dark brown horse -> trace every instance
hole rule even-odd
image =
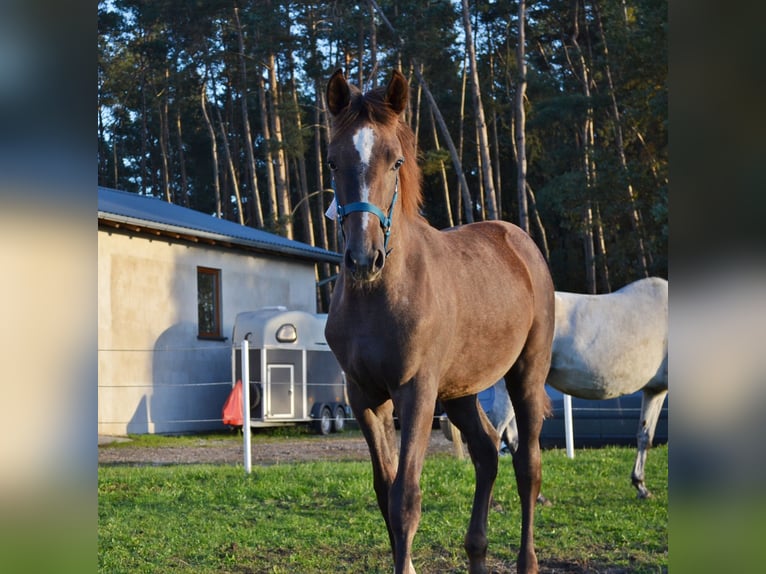
[[[517,417],[520,440],[514,463],[522,509],[521,543],[516,570],[525,573],[538,572],[533,536],[534,511],[541,480],[539,433],[550,403],[543,387],[550,365],[554,318],[554,291],[547,265],[532,240],[519,228],[503,221],[483,222],[444,231],[435,230],[420,216],[421,182],[412,132],[400,117],[408,101],[408,84],[403,75],[395,70],[387,86],[362,94],[338,70],[327,84],[327,101],[333,124],[328,159],[336,190],[336,215],[345,239],[344,263],[332,298],[326,328],[326,339],[347,376],[349,401],[370,449],[377,500],[388,530],[397,573],[412,574],[411,545],[421,517],[420,478],[431,431],[435,400],[440,399],[450,418],[465,435],[476,473],[476,488],[469,528],[465,538],[471,573],[485,573],[488,507],[498,468],[498,435],[478,405],[477,394],[504,375]],[[392,416],[395,408],[402,428],[399,446]]]

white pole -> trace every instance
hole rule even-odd
[[[251,441],[250,418],[249,359],[249,343],[246,338],[242,340],[241,356],[241,364],[243,392],[243,427],[244,449],[244,466],[246,475],[251,473]]]
[[[573,434],[572,402],[572,397],[567,394],[563,394],[564,402],[564,414],[565,430],[566,450],[567,458],[574,459]]]

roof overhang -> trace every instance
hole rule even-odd
[[[305,249],[262,240],[257,241],[234,237],[203,230],[191,230],[185,227],[105,212],[99,210],[98,215],[99,228],[109,228],[150,237],[160,237],[178,241],[240,250],[257,253],[285,256],[313,262],[340,264],[342,260],[342,255],[330,251]]]

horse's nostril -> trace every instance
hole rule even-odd
[[[350,249],[344,253],[344,266],[347,271],[357,279],[365,281],[372,280],[378,275],[383,268],[385,263],[385,252],[381,249],[377,249],[370,253],[356,253]]]
[[[377,249],[374,260],[372,269],[374,272],[378,272],[382,270],[385,264],[385,252],[381,249]]]
[[[345,254],[344,262],[346,267],[349,271],[354,272],[356,268],[356,262],[351,253],[348,249]]]

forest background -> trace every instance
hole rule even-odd
[[[150,196],[336,251],[338,230],[322,215],[332,199],[330,175],[324,163],[329,129],[323,91],[332,72],[340,67],[353,82],[367,89],[384,84],[395,67],[411,79],[411,101],[405,118],[415,131],[424,178],[424,216],[438,228],[486,219],[506,219],[528,230],[547,258],[558,290],[607,293],[646,275],[668,276],[667,0],[551,0],[506,2],[455,0],[370,0],[366,2],[263,0],[112,0],[98,3],[98,184]],[[319,267],[318,280],[330,278],[338,269]],[[321,291],[320,308],[326,309],[331,283]]]

